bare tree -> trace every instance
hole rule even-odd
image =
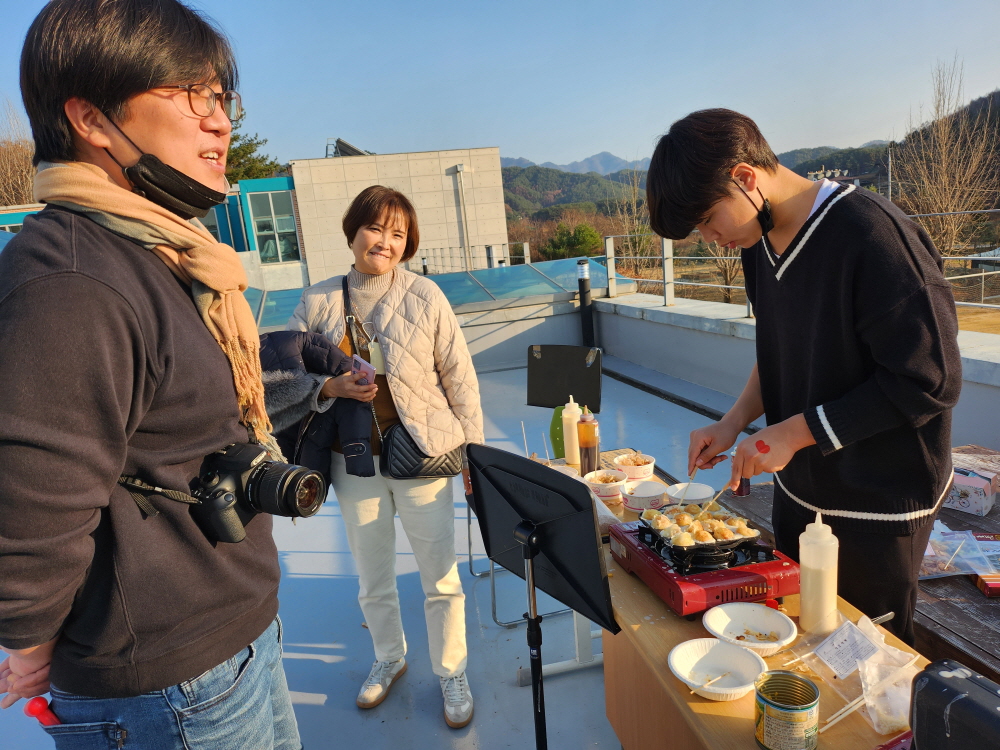
[[[622,257],[622,261],[616,261],[616,267],[625,275],[642,279],[644,270],[651,269],[654,252],[654,246],[642,184],[643,173],[636,169],[628,169],[623,172],[624,181],[612,183],[608,200],[614,234],[620,236],[615,254]],[[647,257],[652,259],[648,261],[635,259]]]
[[[35,171],[32,162],[34,148],[27,127],[10,101],[5,98],[0,116],[0,206],[29,204],[33,202],[33,180]]]
[[[707,254],[711,257],[721,279],[721,283],[725,288],[721,288],[724,303],[733,304],[734,289],[729,287],[734,286],[742,271],[742,263],[740,258],[733,253],[737,252],[721,245],[714,241],[707,244],[706,249]]]
[[[998,196],[997,173],[997,130],[991,122],[988,106],[974,114],[963,106],[963,68],[957,58],[950,63],[939,63],[932,72],[932,101],[929,121],[917,127],[911,125],[909,134],[896,151],[894,160],[899,181],[899,203],[908,213],[919,214],[972,211],[994,207]],[[926,217],[919,219],[940,252],[946,255],[964,255],[970,239],[985,219],[984,215],[965,214],[961,215]]]

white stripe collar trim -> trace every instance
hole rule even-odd
[[[837,436],[833,430],[825,414],[824,407],[821,405],[817,407],[817,413],[823,426],[825,431],[833,446],[835,451],[839,451],[843,447]]]
[[[791,499],[812,512],[819,512],[825,515],[861,520],[878,521],[910,521],[934,514],[951,489],[952,481],[948,482],[932,508],[923,510],[904,513],[891,514],[827,509],[820,508],[806,502],[789,491],[780,478],[779,474],[775,471],[774,476],[776,482]]]
[[[833,196],[829,201],[821,213],[817,216],[801,239],[781,265],[776,274],[776,278],[780,279],[789,266],[794,260],[805,244],[809,239],[816,228],[822,221],[833,206],[841,199],[855,190],[857,186],[849,185],[844,191]]]

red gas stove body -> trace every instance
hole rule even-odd
[[[680,575],[663,559],[638,539],[640,522],[632,522],[613,526],[610,530],[610,544],[612,556],[625,571],[635,574],[660,598],[681,616],[698,613],[720,604],[738,601],[754,602],[799,593],[799,565],[776,550],[772,552],[776,560],[752,563],[726,569]]]

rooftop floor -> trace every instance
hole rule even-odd
[[[353,701],[374,657],[357,599],[357,580],[336,502],[329,502],[315,518],[292,525],[287,519],[276,519],[275,531],[283,572],[280,596],[286,643],[285,666],[305,747],[314,750],[336,747],[392,747],[397,750],[436,748],[491,750],[533,747],[530,688],[516,686],[516,669],[528,663],[524,626],[505,630],[492,621],[489,579],[471,577],[466,560],[466,505],[459,481],[455,482],[455,523],[462,578],[466,593],[470,683],[476,702],[475,718],[467,728],[453,731],[444,724],[438,679],[430,671],[419,579],[405,534],[397,533],[397,569],[404,624],[407,630],[410,668],[383,704],[369,711],[358,710]],[[654,455],[663,469],[677,476],[684,475],[688,432],[710,419],[605,376],[602,413],[602,448],[631,447]],[[546,679],[546,706],[550,743],[557,748],[620,748],[605,715],[602,669],[597,667]],[[530,450],[544,455],[542,432],[547,432],[551,411],[525,406],[526,369],[481,374],[480,379],[488,444],[520,453],[523,449],[520,421],[524,421]],[[16,708],[0,713],[1,746],[25,750],[52,748],[51,741]],[[572,618],[563,615],[545,619],[543,657],[546,663],[573,658]],[[525,611],[524,584],[518,577],[503,572],[497,576],[499,619],[512,621]],[[483,548],[474,522],[473,551],[476,571],[486,570]],[[719,488],[725,479],[724,468],[699,473],[699,480]],[[563,608],[542,594],[539,603],[540,612]]]

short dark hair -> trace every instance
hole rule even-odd
[[[659,139],[650,162],[646,186],[650,226],[656,234],[669,239],[683,239],[702,221],[713,204],[730,195],[732,181],[729,172],[736,164],[743,163],[772,172],[778,169],[778,160],[755,123],[749,117],[727,109],[708,109],[692,113],[672,124],[668,132]]]
[[[210,82],[205,76],[217,78],[224,89],[236,89],[238,74],[234,55],[228,39],[209,19],[176,0],[51,0],[40,12],[28,30],[20,60],[21,91],[35,143],[34,162],[75,159],[75,151],[71,128],[64,111],[65,102],[74,97],[84,99],[119,123],[126,118],[128,99],[158,86]]]
[[[353,242],[359,230],[363,227],[377,222],[387,216],[400,216],[405,221],[407,234],[406,245],[400,262],[405,262],[415,256],[419,246],[419,230],[416,212],[412,204],[403,193],[381,185],[373,185],[363,190],[351,203],[344,215],[342,224],[345,235],[349,244]]]

